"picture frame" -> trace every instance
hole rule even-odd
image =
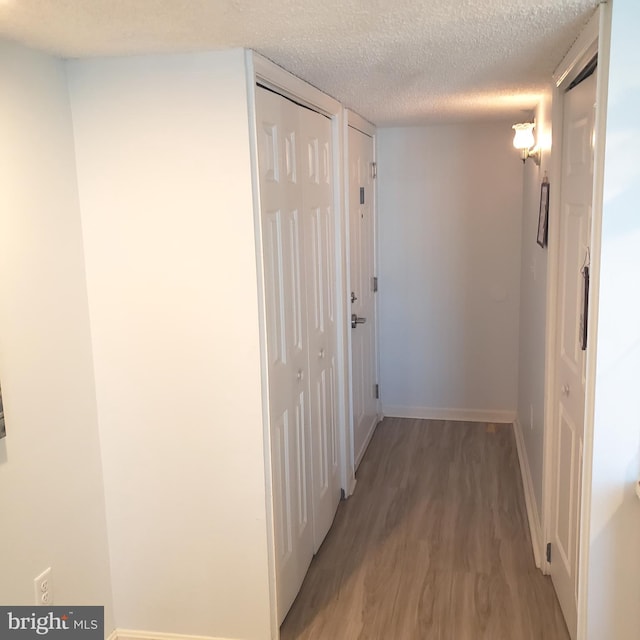
[[[549,181],[545,179],[541,185],[541,190],[539,214],[537,237],[537,244],[544,249],[547,245],[548,237],[548,225],[549,203],[549,198],[550,186]]]

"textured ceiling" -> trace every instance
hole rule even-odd
[[[176,51],[198,51],[242,46],[254,49],[333,96],[376,124],[409,124],[421,122],[451,122],[473,119],[517,117],[525,110],[531,110],[553,71],[601,0],[158,0],[0,0],[0,35],[66,57],[78,57]]]

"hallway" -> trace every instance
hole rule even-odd
[[[281,640],[568,640],[568,634],[550,580],[536,569],[532,554],[514,436],[510,426],[387,418],[379,425],[358,471],[356,492],[349,500],[341,502],[332,528],[312,563],[301,590],[282,627]]]

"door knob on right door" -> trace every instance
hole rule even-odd
[[[357,316],[357,314],[352,314],[351,317],[351,325],[352,329],[356,328],[357,324],[363,324],[366,322],[366,318]]]

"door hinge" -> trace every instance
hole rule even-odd
[[[374,395],[375,399],[379,399],[379,384],[375,384],[374,387]]]
[[[376,179],[377,177],[377,163],[375,162],[373,162],[370,164],[371,168],[371,177],[372,179]]]
[[[551,563],[551,543],[547,543],[546,550],[546,559],[547,563]]]
[[[373,292],[377,292],[378,290],[378,279],[377,277],[373,277],[372,280],[372,290]]]

